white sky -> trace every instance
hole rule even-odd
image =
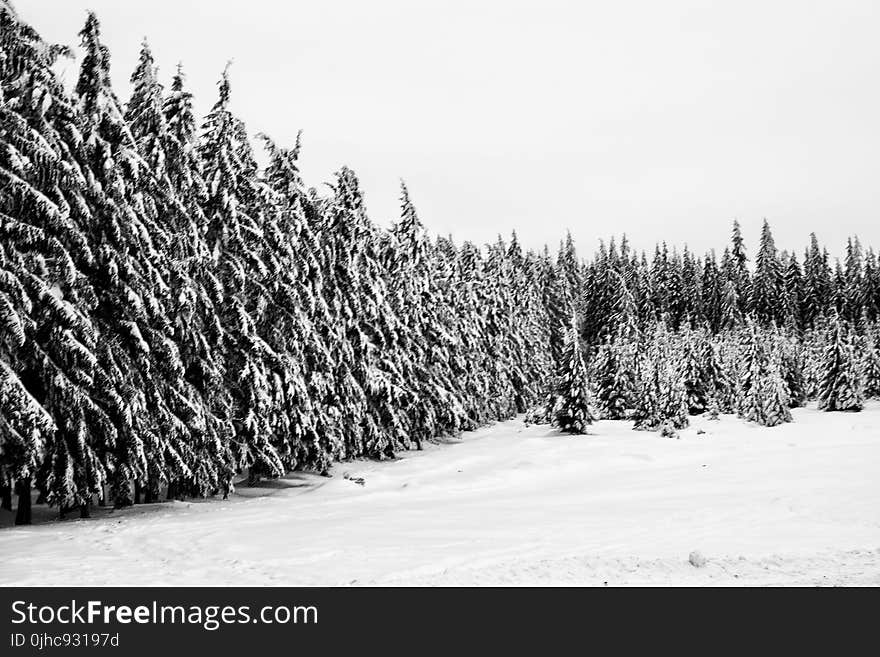
[[[307,184],[318,185],[345,163],[360,175],[372,219],[383,224],[398,217],[398,178],[406,179],[420,216],[432,231],[482,243],[515,228],[526,246],[555,245],[568,228],[585,256],[604,238],[626,231],[636,247],[650,249],[657,240],[687,244],[699,252],[726,244],[732,219],[739,218],[753,254],[763,216],[771,220],[778,246],[802,251],[812,230],[837,253],[847,235],[857,233],[865,244],[880,245],[880,2],[872,0],[699,2],[682,0],[516,1],[315,0],[311,2],[255,0],[14,0],[17,11],[49,40],[74,45],[88,8],[97,12],[111,53],[117,92],[124,100],[142,37],[148,36],[165,83],[182,60],[200,113],[214,102],[216,80],[227,59],[232,59],[233,109],[247,122],[250,132],[266,131],[281,143],[292,143],[298,129],[304,129],[303,172]],[[66,78],[75,80],[76,64],[68,64]]]

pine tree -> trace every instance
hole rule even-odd
[[[595,362],[596,401],[601,409],[603,418],[617,420],[626,418],[626,410],[630,407],[634,389],[634,375],[622,356],[621,351],[624,344],[608,340],[598,349]]]
[[[651,337],[651,342],[645,351],[639,368],[640,378],[633,419],[635,420],[634,430],[660,430],[666,423],[673,429],[682,429],[689,425],[687,395],[684,384],[684,375],[676,361],[680,356],[676,352],[673,340],[662,322],[658,322]]]
[[[562,363],[566,331],[567,317],[569,311],[566,290],[566,283],[559,267],[551,258],[545,246],[545,251],[541,260],[542,278],[542,291],[545,310],[548,316],[548,325],[551,357],[553,370],[557,372]]]
[[[752,280],[751,299],[751,309],[757,319],[762,323],[781,322],[784,297],[784,285],[782,265],[779,259],[768,221],[764,220],[762,230],[759,250],[756,260],[756,270]]]
[[[779,347],[779,365],[791,409],[803,406],[807,396],[807,387],[804,370],[804,359],[801,347],[796,339],[779,336],[777,340]]]
[[[850,238],[847,242],[844,273],[842,318],[852,326],[856,326],[862,321],[862,311],[866,302],[863,296],[863,274],[862,251],[859,240]]]
[[[576,434],[582,434],[586,432],[586,427],[594,421],[589,408],[587,369],[584,362],[576,320],[573,319],[566,342],[563,366],[558,375],[557,399],[553,415],[554,424],[561,432]]]
[[[876,399],[880,398],[880,349],[876,338],[868,335],[866,339],[867,344],[865,348],[862,368],[864,384],[864,396],[869,399]]]
[[[651,431],[659,429],[663,421],[659,401],[661,393],[659,365],[652,359],[645,357],[640,367],[640,378],[633,417],[635,430],[646,430]]]
[[[214,459],[218,466],[218,487],[228,494],[235,473],[249,468],[262,474],[281,474],[284,469],[281,457],[273,444],[274,435],[271,419],[274,404],[267,361],[273,356],[270,348],[258,333],[259,314],[268,302],[263,286],[269,272],[263,257],[263,230],[253,174],[256,168],[243,124],[229,111],[230,86],[227,66],[218,84],[219,97],[205,121],[200,149],[204,177],[208,191],[204,204],[206,242],[216,280],[223,298],[217,311],[223,338],[220,348],[223,360],[224,385],[230,396],[229,418],[233,431],[229,442],[214,444]]]
[[[786,384],[783,378],[781,360],[778,350],[771,357],[767,372],[760,384],[761,388],[760,393],[762,405],[760,423],[766,426],[771,427],[792,421],[792,417],[789,409],[790,405],[790,400]]]
[[[392,229],[393,241],[389,241],[386,258],[390,275],[389,283],[394,295],[396,312],[403,322],[402,346],[409,356],[404,361],[404,379],[413,381],[413,398],[408,404],[408,434],[420,445],[422,440],[428,440],[440,435],[456,434],[468,422],[464,407],[458,400],[455,359],[461,343],[456,338],[451,316],[440,291],[435,284],[437,279],[433,274],[435,265],[424,227],[418,217],[405,184],[401,183],[401,219]]]
[[[308,285],[315,256],[315,238],[310,229],[303,209],[304,193],[298,167],[299,139],[293,149],[281,148],[265,135],[261,135],[270,160],[261,175],[263,228],[268,276],[263,288],[273,303],[266,303],[258,317],[257,331],[270,348],[267,364],[270,371],[275,402],[274,428],[276,436],[275,447],[286,470],[309,466],[323,472],[328,466],[332,443],[327,438],[329,419],[321,401],[325,393],[322,384],[331,371],[326,345],[321,337],[328,320],[327,313],[318,311],[315,287]]]
[[[839,316],[832,323],[822,364],[821,378],[818,395],[818,406],[820,410],[831,411],[860,411],[863,406],[863,394],[858,365],[849,331]]]
[[[75,93],[84,123],[82,159],[94,172],[95,185],[86,198],[92,209],[88,229],[96,251],[95,265],[88,270],[98,301],[94,314],[99,333],[119,338],[101,340],[97,356],[108,376],[100,385],[108,414],[117,426],[119,437],[111,447],[113,458],[113,498],[118,506],[137,502],[140,488],[170,470],[184,473],[188,470],[190,430],[187,421],[198,403],[184,379],[183,365],[170,335],[169,276],[168,248],[172,240],[160,217],[153,174],[137,149],[137,142],[123,116],[122,108],[110,84],[109,52],[101,41],[98,21],[91,13],[80,35],[85,52]],[[55,482],[62,481],[63,463],[54,466]]]
[[[727,279],[733,282],[738,302],[738,315],[745,316],[751,308],[749,302],[752,297],[750,275],[747,266],[748,260],[739,222],[734,220],[733,224],[730,257],[727,268],[724,268]]]
[[[739,309],[741,304],[736,289],[735,283],[729,279],[724,283],[724,287],[719,324],[720,330],[732,330],[739,326],[742,322],[742,316]]]
[[[149,44],[144,40],[140,51],[138,64],[131,76],[130,81],[133,86],[132,94],[125,109],[124,117],[140,152],[151,172],[160,175],[164,174],[167,158],[164,149],[168,139],[166,135],[166,119],[163,109],[162,87],[156,77],[157,71]]]
[[[702,339],[692,331],[685,331],[683,338],[683,350],[682,375],[688,412],[693,415],[702,413],[706,410],[709,398],[713,391],[707,384],[711,375],[706,368],[706,355],[705,346]]]
[[[878,263],[876,255],[872,249],[868,249],[865,259],[864,274],[862,278],[862,288],[859,296],[863,303],[863,307],[865,315],[868,321],[873,323],[880,319],[880,266]]]
[[[748,421],[762,423],[764,416],[764,403],[762,397],[762,383],[766,374],[768,357],[764,347],[764,343],[754,322],[750,318],[741,336],[740,370],[737,387],[738,391],[738,406],[737,411],[740,417]]]
[[[729,310],[725,308],[726,302],[725,298],[726,294],[725,283],[722,278],[716,259],[715,252],[712,251],[705,256],[702,271],[702,275],[699,283],[704,316],[709,329],[714,333],[719,332],[729,321],[727,315],[732,312],[734,316],[736,307],[735,294],[735,288],[731,287],[733,293],[732,306]]]
[[[689,424],[687,391],[684,384],[684,374],[674,362],[666,361],[661,370],[661,380],[660,395],[658,399],[661,414],[664,424],[668,424],[676,430],[686,428]]]
[[[784,308],[781,318],[783,324],[791,330],[802,330],[804,323],[802,315],[802,310],[804,303],[803,277],[800,266],[794,253],[786,255],[783,261],[784,272],[783,277],[783,300]]]
[[[829,311],[831,300],[831,280],[827,260],[827,254],[821,251],[815,232],[810,234],[811,243],[805,254],[804,261],[804,273],[803,294],[801,314],[804,327],[811,328],[820,317]]]

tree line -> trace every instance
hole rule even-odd
[[[738,226],[721,260],[658,248],[651,260],[614,241],[585,262],[567,235],[556,254],[524,250],[514,235],[483,246],[427,234],[402,183],[399,219],[387,230],[370,221],[356,174],[342,166],[324,194],[305,186],[299,173],[300,142],[280,146],[265,134],[252,135],[229,107],[232,90],[228,69],[219,78],[216,101],[207,116],[198,119],[180,66],[166,86],[161,82],[148,44],[142,44],[127,103],[121,102],[110,84],[110,58],[95,14],[89,14],[80,36],[81,64],[75,87],[68,92],[52,70],[57,59],[72,54],[68,48],[47,43],[4,2],[0,4],[0,505],[11,510],[13,491],[18,495],[17,523],[30,523],[31,498],[86,517],[94,503],[122,506],[160,499],[228,495],[241,474],[253,481],[301,468],[324,473],[334,461],[355,457],[386,458],[434,439],[539,408],[556,412],[569,369],[579,367],[580,399],[601,398],[601,413],[635,418],[638,426],[657,428],[669,424],[665,389],[683,387],[664,366],[689,344],[698,355],[734,334],[742,345],[756,343],[755,371],[776,371],[784,349],[766,349],[767,331],[804,361],[809,340],[838,325],[843,351],[859,348],[855,379],[862,388],[880,302],[877,257],[851,239],[845,263],[832,265],[814,235],[801,265],[793,254],[777,251],[766,223],[754,267],[750,268]],[[706,377],[704,395],[684,384],[687,411],[726,411],[745,388],[734,386],[726,396]],[[619,400],[596,384],[600,376],[633,382]],[[256,147],[265,149],[267,165],[257,165]]]

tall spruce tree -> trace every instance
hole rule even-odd
[[[0,195],[0,346],[0,464],[6,484],[13,484],[20,497],[16,524],[30,524],[31,486],[36,485],[47,499],[66,506],[87,505],[93,492],[99,492],[109,469],[105,447],[113,444],[117,429],[100,400],[102,382],[108,378],[96,355],[97,330],[91,316],[97,300],[86,271],[96,262],[86,226],[90,213],[85,197],[92,175],[77,158],[81,144],[79,117],[51,69],[57,57],[67,53],[66,49],[47,45],[5,5],[0,8],[0,136],[0,174],[5,192]]]
[[[105,409],[116,429],[116,439],[99,447],[113,454],[112,497],[120,507],[137,501],[139,487],[151,477],[168,468],[184,469],[189,432],[181,416],[191,409],[175,345],[169,339],[167,248],[170,236],[159,221],[152,195],[152,174],[141,155],[110,82],[110,55],[101,40],[99,23],[94,14],[90,14],[80,35],[84,53],[75,92],[82,123],[83,143],[78,155],[93,174],[85,197],[90,209],[87,227],[95,255],[94,263],[87,270],[98,300],[93,314],[99,336],[97,358],[107,376],[96,383]],[[60,498],[70,497],[66,474],[71,457],[59,453],[48,486]],[[81,485],[75,499],[85,514],[91,493],[101,493],[93,484],[87,492]],[[83,466],[88,480],[91,466]]]
[[[760,322],[767,323],[774,322],[781,323],[782,313],[784,307],[784,280],[783,271],[769,224],[765,218],[763,223],[759,249],[756,259],[756,269],[752,279],[751,294],[751,309],[755,316]]]
[[[226,495],[232,488],[232,479],[237,472],[250,468],[262,474],[281,474],[285,468],[275,446],[271,418],[274,406],[268,361],[273,355],[269,346],[258,333],[259,315],[269,302],[263,285],[270,272],[263,258],[264,235],[253,175],[256,167],[243,124],[230,111],[230,86],[227,66],[218,84],[218,99],[205,119],[200,147],[203,174],[207,188],[203,209],[205,217],[205,237],[213,271],[222,299],[217,310],[223,340],[219,348],[223,359],[224,385],[230,396],[229,420],[233,430],[228,441],[214,443],[214,459],[218,464],[218,486]]]

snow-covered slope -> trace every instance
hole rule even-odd
[[[98,514],[93,520],[58,522],[0,530],[0,584],[272,585],[403,584],[880,584],[880,404],[870,403],[863,413],[821,413],[812,408],[795,410],[794,423],[769,429],[748,425],[728,415],[716,423],[698,417],[678,440],[632,431],[628,422],[598,422],[589,436],[561,436],[547,429],[511,421],[463,436],[463,440],[408,454],[393,462],[359,462],[337,465],[332,479],[301,474],[246,490],[227,502],[166,503]],[[687,562],[691,551],[699,551],[708,561],[701,569]]]

